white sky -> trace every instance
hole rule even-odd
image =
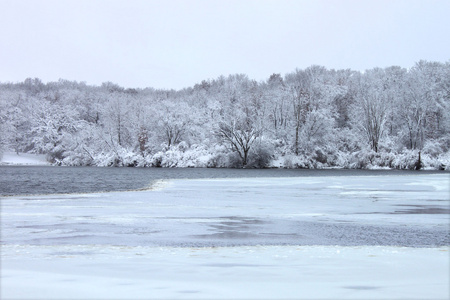
[[[0,82],[17,82],[29,77],[38,77],[45,82],[63,79],[82,81],[97,85],[108,80],[125,87],[181,88],[191,86],[205,79],[214,79],[221,75],[243,73],[256,80],[265,80],[273,73],[286,73],[315,64],[337,69],[348,68],[359,70],[396,65],[410,67],[421,59],[444,62],[450,60],[450,1],[417,0],[346,0],[295,0],[291,1],[209,0],[0,0]]]

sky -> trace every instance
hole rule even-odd
[[[232,74],[244,74],[257,81],[267,80],[272,73],[284,74],[313,65],[320,65],[332,69],[350,69],[362,71],[376,67],[399,66],[409,68],[420,60],[450,62],[450,1],[446,0],[260,0],[38,0],[0,0],[0,82],[19,82],[29,77],[38,78],[45,82],[63,79],[81,81],[95,85],[110,81],[126,88],[179,89],[192,86],[202,81]]]

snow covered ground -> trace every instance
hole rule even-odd
[[[1,197],[1,299],[7,299],[170,299],[179,298],[210,299],[289,299],[391,299],[395,298],[418,299],[446,299],[450,296],[449,245],[450,210],[448,173],[411,176],[396,175],[356,177],[349,176],[327,177],[173,180],[160,182],[148,191],[84,194]]]
[[[49,165],[49,164],[46,160],[45,155],[41,155],[25,153],[21,153],[17,154],[14,152],[5,152],[0,158],[0,165]]]

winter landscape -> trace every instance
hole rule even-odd
[[[0,279],[0,299],[402,299],[450,299],[450,42],[448,38],[450,2],[415,0],[276,0],[132,0],[36,0],[0,1]]]
[[[284,75],[274,74],[265,82],[257,82],[244,75],[232,75],[204,81],[184,90],[126,89],[112,83],[93,86],[80,82],[63,80],[45,83],[36,78],[17,83],[0,83],[0,171],[14,172],[16,166],[65,166],[67,175],[76,167],[192,168],[218,168],[255,169],[272,168],[324,170],[321,175],[281,177],[251,177],[152,180],[132,191],[115,191],[114,184],[106,191],[68,193],[58,182],[54,191],[42,194],[20,192],[20,179],[30,187],[30,179],[20,177],[17,192],[8,193],[12,177],[1,183],[1,299],[166,299],[181,298],[206,299],[393,299],[446,299],[450,296],[449,275],[450,216],[449,184],[450,154],[449,63],[419,61],[409,70],[398,67],[376,68],[363,73],[347,70],[329,70],[318,65]],[[327,170],[337,172],[347,170],[373,170],[374,174],[350,175],[327,174]]]
[[[447,299],[450,291],[449,255],[450,233],[449,173],[428,174],[401,172],[390,175],[293,177],[289,178],[257,178],[170,180],[154,182],[149,190],[84,194],[22,195],[1,198],[1,256],[1,299],[167,299],[181,298],[210,299]]]

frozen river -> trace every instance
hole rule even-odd
[[[314,176],[310,177],[161,180],[153,182],[153,190],[83,194],[66,194],[4,197],[1,201],[2,209],[2,243],[39,245],[96,244],[134,246],[199,246],[286,245],[329,245],[352,246],[356,245],[425,247],[450,245],[449,222],[448,174],[429,174],[410,176],[395,175],[359,176]]]
[[[110,297],[131,299],[168,298],[328,298],[386,298],[447,298],[449,290],[450,203],[448,173],[397,172],[387,173],[383,172],[347,176],[335,174],[288,177],[255,176],[248,178],[155,179],[148,190],[117,192],[40,195],[14,195],[1,198],[2,288],[2,298],[106,298]]]

